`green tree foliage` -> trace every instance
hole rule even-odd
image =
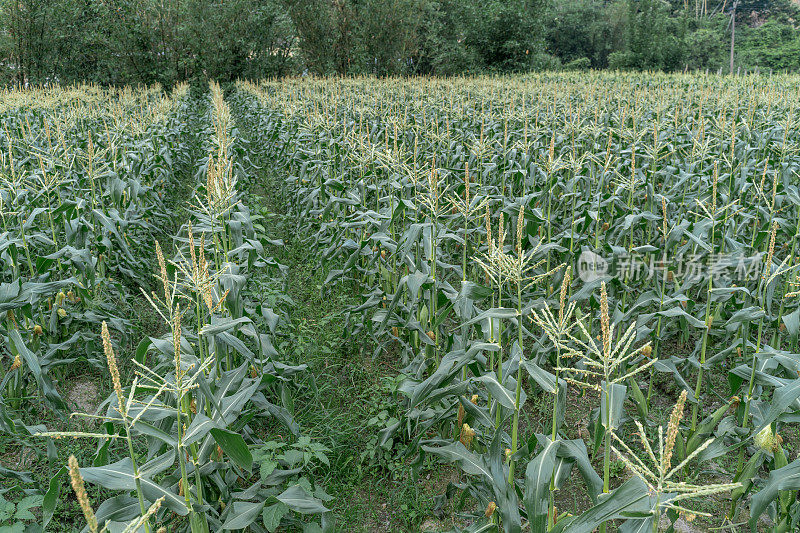
[[[541,18],[536,15],[544,10],[544,2],[537,0],[494,0],[472,5],[471,24],[466,39],[467,46],[474,49],[483,67],[488,70],[507,71],[518,71],[530,68],[531,52],[536,52],[543,44],[544,27]]]
[[[245,76],[258,77],[284,75],[292,69],[292,50],[295,32],[286,9],[279,1],[229,0],[224,2],[207,0],[118,0],[114,2],[95,0],[0,0],[0,66],[4,66],[6,80],[22,83],[66,82],[80,80],[102,83],[129,84],[159,82],[166,85],[196,78],[211,78],[227,81]]]
[[[548,51],[561,59],[565,64],[583,58],[590,60],[592,68],[605,68],[608,64],[608,55],[614,51],[622,49],[625,44],[625,26],[627,15],[623,5],[619,2],[609,5],[599,0],[576,0],[559,3],[553,7],[546,22],[547,30],[546,36]]]
[[[787,20],[767,20],[764,24],[743,33],[741,40],[742,45],[738,56],[742,64],[751,68],[758,67],[764,69],[795,71],[800,68],[800,36],[793,23]]]
[[[726,47],[729,43],[725,39],[723,33],[714,29],[702,27],[686,35],[686,65],[689,70],[699,70],[722,65],[726,59]]]
[[[0,83],[39,84],[53,82],[89,81],[103,84],[172,83],[191,80],[204,84],[208,78],[227,82],[240,78],[282,77],[289,74],[456,75],[467,73],[498,73],[558,68],[580,69],[697,70],[728,71],[732,2],[710,3],[706,0],[399,0],[65,0],[0,0]],[[735,64],[743,69],[800,70],[800,9],[789,0],[747,0],[737,3]]]
[[[346,44],[349,39],[349,25],[350,11],[344,2],[332,2],[328,0],[286,0],[286,5],[298,37],[299,50],[306,68],[317,73],[327,73],[335,71],[342,73],[346,71],[347,62],[342,57],[347,54]]]
[[[424,3],[418,0],[363,0],[360,10],[359,41],[365,63],[364,71],[380,75],[401,73],[411,69],[410,56],[418,48],[418,37]]]
[[[593,68],[605,68],[673,71],[706,69],[728,71],[732,1],[712,5],[706,1],[622,0],[603,2],[592,0],[565,0],[556,3],[549,12],[546,20],[547,32],[547,51],[566,64],[581,58],[589,59]],[[735,64],[746,69],[800,70],[800,58],[797,53],[800,33],[796,20],[800,20],[800,8],[787,0],[748,0],[739,3],[736,14],[737,26],[735,53]]]
[[[685,41],[686,13],[673,16],[671,5],[665,0],[628,0],[629,10],[629,19],[628,23],[629,39],[628,45],[630,62],[628,66],[641,69],[670,70],[680,69],[683,65]]]
[[[475,69],[478,61],[475,51],[467,47],[465,39],[468,29],[468,17],[462,16],[468,3],[463,0],[438,0],[425,3],[421,26],[418,50],[413,58],[412,71],[416,73],[434,73],[442,75],[465,73]]]

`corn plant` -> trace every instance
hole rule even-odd
[[[267,155],[286,175],[281,195],[324,267],[332,268],[327,283],[349,286],[355,298],[349,314],[349,334],[377,357],[396,357],[404,366],[405,415],[382,431],[380,439],[400,438],[420,466],[429,454],[459,465],[469,478],[456,501],[475,503],[474,522],[513,531],[528,524],[533,529],[589,531],[647,508],[657,515],[668,510],[664,499],[653,507],[635,500],[636,481],[614,488],[610,465],[619,440],[660,423],[652,410],[665,380],[686,393],[693,414],[687,424],[677,421],[673,454],[688,466],[730,455],[739,459],[726,484],[691,481],[694,487],[714,487],[731,496],[731,522],[743,511],[744,496],[762,486],[761,465],[786,466],[753,449],[754,437],[770,426],[774,432],[797,406],[796,355],[800,311],[791,295],[791,267],[796,260],[798,188],[794,182],[797,161],[794,108],[782,99],[796,92],[789,78],[724,79],[706,76],[603,73],[589,76],[568,74],[458,80],[300,80],[239,84],[236,111],[262,133]],[[553,495],[565,481],[567,465],[579,467],[594,506],[580,522],[557,514]],[[568,396],[585,401],[599,394],[599,409],[588,407],[590,439],[567,439],[560,431]],[[544,393],[552,403],[551,415],[523,440],[517,415],[525,412],[526,398]],[[536,253],[535,284],[528,285],[514,260]],[[727,376],[726,391],[709,382],[719,375]],[[591,458],[602,449],[601,478]],[[585,256],[604,270],[585,272]],[[515,474],[519,463],[527,464],[525,480]],[[511,228],[517,238],[509,247],[505,228]]]
[[[212,84],[208,101],[191,99],[185,86],[168,95],[157,87],[139,91],[80,88],[77,93],[43,93],[39,107],[19,95],[22,107],[3,107],[18,130],[5,129],[6,150],[0,161],[4,223],[3,332],[11,365],[3,373],[3,431],[32,443],[46,439],[50,448],[70,439],[98,441],[92,465],[79,468],[73,457],[42,489],[44,525],[52,520],[61,476],[68,471],[90,530],[202,532],[246,528],[258,518],[269,529],[298,526],[328,510],[323,503],[331,498],[313,481],[312,470],[326,463],[325,449],[303,439],[291,413],[291,390],[306,366],[282,364],[272,342],[286,311],[251,302],[248,282],[256,268],[265,267],[280,273],[280,265],[263,254],[262,236],[257,234],[238,182],[246,164],[221,88]],[[58,369],[78,360],[101,364],[110,377],[112,395],[99,407],[104,413],[72,413],[95,424],[95,430],[66,431],[25,424],[28,397],[35,383],[43,401],[60,417],[70,412],[56,391]],[[161,337],[146,337],[131,349],[132,360],[120,362],[116,355],[137,335],[123,305],[139,294],[162,320],[168,332]],[[276,454],[267,472],[263,451],[282,447],[272,432],[283,426],[303,451],[312,450],[317,462],[298,465],[292,453]],[[117,493],[94,511],[88,502],[84,482]],[[169,189],[188,189],[178,178],[191,179],[189,207],[175,212],[176,199]],[[35,161],[19,156],[23,151],[43,154]],[[132,369],[132,379],[125,384],[122,368]],[[262,458],[261,470],[254,471],[254,455]],[[174,223],[178,214],[188,216],[183,225]],[[206,153],[197,159],[195,146]],[[99,339],[101,360],[93,339]]]
[[[390,442],[416,473],[448,463],[460,472],[443,497],[471,531],[653,531],[693,512],[705,526],[732,528],[770,518],[773,531],[791,531],[799,521],[797,465],[788,457],[800,404],[800,305],[797,297],[800,212],[797,78],[608,72],[430,79],[295,79],[240,83],[226,90],[213,82],[204,90],[78,86],[5,91],[0,106],[0,391],[0,432],[30,447],[59,446],[65,436],[98,441],[92,465],[78,469],[88,486],[100,484],[118,495],[85,515],[90,529],[137,521],[142,528],[194,531],[299,527],[318,515],[327,528],[327,494],[313,481],[328,452],[302,434],[292,416],[294,391],[306,365],[285,363],[277,346],[291,308],[287,297],[270,307],[258,292],[259,278],[280,282],[285,269],[267,251],[283,242],[268,237],[261,215],[251,212],[251,193],[268,185],[284,213],[284,225],[328,274],[321,291],[348,291],[343,342],[399,368],[396,409],[372,438],[380,446]],[[61,420],[70,412],[59,390],[64,374],[84,361],[109,374],[113,392],[98,412],[96,430],[71,432],[38,425],[39,407]],[[136,331],[136,307],[145,302],[163,323],[151,336]],[[45,526],[52,519],[57,481],[69,465],[38,490]],[[702,496],[727,510],[706,518],[681,503]],[[563,490],[577,488],[588,496],[580,506],[563,499]],[[277,442],[270,434],[278,425],[289,430],[291,442]]]

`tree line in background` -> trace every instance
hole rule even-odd
[[[453,75],[466,73],[513,72],[548,69],[646,69],[670,71],[706,69],[728,71],[732,20],[736,23],[734,63],[736,69],[800,70],[800,8],[789,0],[249,0],[0,0],[0,84],[87,81],[109,84],[161,83],[168,86],[180,81],[276,77],[295,74]]]

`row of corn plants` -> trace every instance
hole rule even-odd
[[[179,153],[187,133],[181,122],[188,105],[188,86],[179,86],[170,95],[157,87],[135,90],[108,90],[88,86],[62,90],[58,88],[8,92],[3,98],[3,154],[0,158],[0,210],[3,225],[1,298],[2,374],[0,405],[2,439],[43,455],[41,440],[32,436],[45,429],[40,423],[42,415],[64,421],[70,410],[62,396],[64,385],[60,380],[70,367],[84,362],[104,369],[100,328],[105,322],[123,338],[132,326],[131,286],[152,271],[147,252],[168,216],[163,192],[174,185],[174,175],[181,165]],[[56,509],[57,481],[30,495],[42,508],[41,525],[48,526]],[[5,471],[24,485],[31,482],[30,473]]]
[[[40,507],[42,528],[63,526],[61,486],[68,474],[89,531],[208,531],[302,527],[311,531],[329,527],[325,503],[332,498],[314,483],[313,472],[327,463],[326,449],[302,435],[292,416],[294,389],[306,366],[282,364],[274,340],[285,325],[286,299],[262,300],[253,276],[279,276],[280,266],[263,251],[268,239],[241,198],[251,168],[220,86],[213,84],[203,97],[190,97],[188,87],[180,87],[167,96],[159,87],[135,90],[104,90],[87,86],[73,90],[41,89],[9,93],[19,104],[4,106],[3,217],[2,353],[4,361],[1,431],[32,449],[71,453],[77,445],[97,442],[91,464],[80,465],[74,455],[41,488],[28,488],[30,473],[5,470]],[[60,395],[59,369],[85,361],[108,373],[112,392],[95,413],[71,413],[86,420],[86,430],[70,431],[37,423],[43,405],[58,418],[71,414]],[[126,306],[150,305],[163,322],[164,335],[136,339],[135,324]],[[192,182],[190,199],[175,198],[187,174]],[[32,503],[24,499],[17,507],[24,512]],[[96,494],[106,497],[96,505]]]
[[[237,107],[257,128],[275,166],[285,170],[284,202],[322,266],[337,265],[327,280],[353,288],[348,333],[376,356],[394,358],[404,365],[399,411],[379,434],[382,445],[400,447],[420,467],[430,459],[456,464],[463,474],[446,492],[470,531],[607,531],[655,531],[704,514],[707,526],[792,531],[800,521],[798,460],[792,461],[800,394],[798,339],[800,316],[796,291],[800,208],[796,78],[597,73],[438,80],[310,79],[238,84]],[[559,492],[575,484],[574,469],[591,503],[582,507],[557,505]],[[543,415],[532,408],[542,400],[550,407]],[[623,464],[622,476],[611,476],[614,464]],[[584,421],[585,433],[567,425]]]
[[[130,292],[128,286],[150,269],[146,251],[159,231],[159,223],[168,217],[162,192],[170,186],[175,166],[173,147],[183,138],[180,117],[187,100],[188,87],[180,86],[170,96],[157,88],[139,91],[108,91],[88,87],[62,94],[49,90],[11,92],[4,101],[0,164],[0,218],[3,226],[0,244],[2,251],[2,334],[7,343],[3,355],[2,385],[4,405],[19,410],[29,389],[37,390],[46,407],[62,411],[67,408],[53,384],[60,366],[79,359],[101,366],[99,325],[103,319],[122,332],[126,330],[125,296]],[[13,427],[10,414],[4,417],[6,431]],[[40,105],[29,105],[32,98]]]

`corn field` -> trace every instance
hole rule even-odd
[[[531,532],[796,531],[800,526],[800,270],[800,123],[795,109],[800,93],[797,77],[564,73],[453,79],[299,79],[238,83],[231,87],[107,89],[90,86],[7,91],[0,98],[0,271],[1,397],[0,410],[0,527],[13,531],[354,531],[419,530]],[[291,265],[282,263],[290,239],[320,277],[319,299],[345,298],[335,317],[349,367],[386,365],[386,408],[363,425],[359,450],[334,446],[336,427],[299,423],[332,416],[314,402],[329,375],[314,364],[318,344],[304,349]],[[413,485],[430,472],[449,472],[430,509],[440,520],[376,526],[345,520],[347,495],[327,490],[341,473],[355,468],[359,475]],[[103,397],[92,412],[77,410],[65,390],[81,371],[103,381]],[[33,452],[41,466],[16,469],[8,457]]]

